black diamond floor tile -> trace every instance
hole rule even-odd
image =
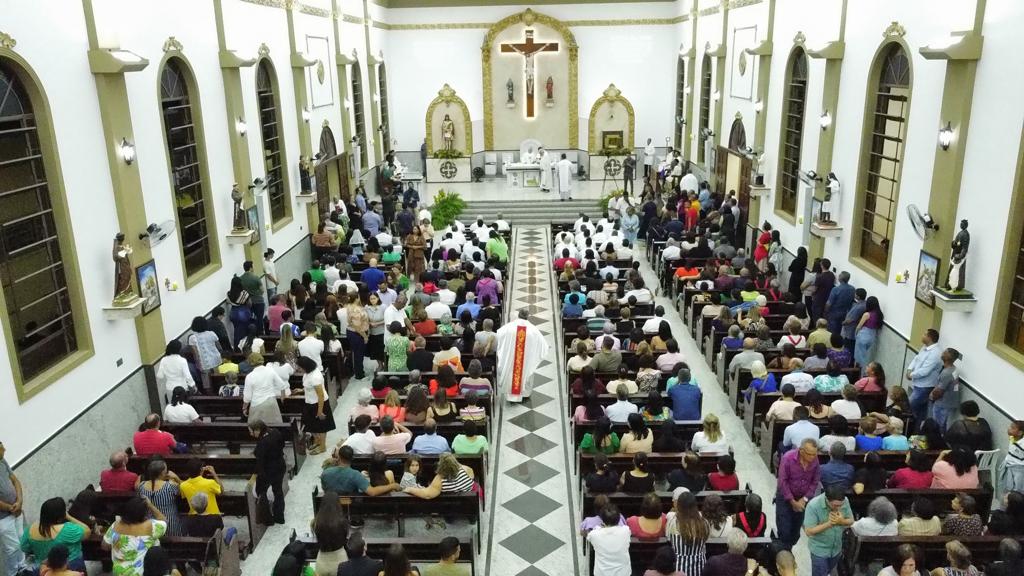
[[[541,529],[531,525],[500,542],[505,548],[531,564],[535,563],[564,545],[563,541]]]
[[[550,323],[549,319],[534,315],[530,315],[528,319],[532,324],[536,325],[540,325]]]
[[[532,410],[531,410],[509,419],[507,421],[519,427],[529,431],[534,432],[550,424],[556,420]]]
[[[535,488],[542,483],[558,475],[557,471],[535,460],[529,460],[504,472],[507,476],[524,484],[531,488]]]
[[[546,439],[531,432],[525,436],[516,439],[508,443],[507,446],[531,458],[533,458],[557,446],[557,444]]]
[[[526,568],[517,574],[516,576],[549,576],[547,573],[531,565]]]
[[[532,489],[501,505],[506,509],[521,517],[529,522],[533,523],[547,515],[558,508],[562,506],[562,504]]]
[[[553,397],[535,390],[543,382],[541,378],[547,381],[551,381],[545,377],[535,374],[535,383],[534,388],[529,397],[524,399],[524,404],[532,409],[535,409],[554,400]]]

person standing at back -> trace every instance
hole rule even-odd
[[[835,275],[831,270],[831,260],[824,258],[820,260],[819,267],[814,279],[814,286],[815,288],[811,303],[811,320],[814,321],[825,316],[825,311],[828,300],[836,281]]]
[[[825,310],[825,314],[828,321],[828,330],[832,333],[840,333],[845,319],[853,305],[855,298],[855,288],[849,284],[850,278],[849,272],[843,271],[838,276],[839,283],[833,287],[826,302]]]
[[[645,179],[652,176],[653,167],[655,159],[656,149],[653,143],[653,139],[648,137],[644,150],[644,175]]]
[[[938,381],[942,368],[941,351],[938,345],[939,333],[936,329],[927,329],[921,339],[922,347],[908,366],[905,375],[907,379],[911,381],[910,407],[914,418],[914,422],[920,425],[929,417],[929,398]]]
[[[273,490],[274,499],[272,511],[272,523],[284,524],[285,501],[283,487],[284,478],[287,470],[284,454],[285,443],[279,431],[270,428],[261,420],[249,421],[248,426],[250,434],[257,441],[254,453],[256,460],[256,471],[255,492],[259,498],[266,498],[268,489]]]
[[[822,494],[815,497],[807,503],[803,527],[805,533],[808,537],[808,546],[811,557],[811,576],[828,576],[838,564],[842,553],[843,531],[854,523],[852,510],[842,486],[831,486]]]

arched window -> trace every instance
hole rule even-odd
[[[368,166],[368,155],[366,141],[366,135],[361,69],[358,62],[354,62],[351,68],[351,78],[352,102],[355,124],[355,136],[360,149],[360,166],[361,170],[365,170]]]
[[[859,181],[861,186],[858,194],[854,244],[854,255],[883,270],[888,269],[890,250],[895,226],[902,161],[905,145],[911,88],[911,75],[910,64],[906,53],[900,44],[893,42],[883,49],[873,69],[876,73],[873,93],[869,93],[869,103],[873,97],[874,105],[866,121]]]
[[[788,80],[782,111],[782,123],[780,149],[780,162],[777,185],[779,193],[776,197],[776,210],[795,218],[796,214],[799,183],[799,175],[806,102],[807,80],[807,57],[802,47],[797,47],[792,51],[788,64]]]
[[[387,79],[385,63],[379,64],[378,81],[380,104],[380,109],[382,148],[382,153],[386,154],[392,147],[390,136],[390,128],[388,104]]]
[[[276,78],[273,66],[265,57],[258,66],[256,77],[256,88],[259,108],[263,147],[266,188],[269,200],[271,221],[275,223],[287,217],[292,211],[283,176],[284,172],[281,135],[282,134],[276,89]]]
[[[686,63],[685,59],[680,57],[677,61],[676,105],[673,121],[675,127],[674,144],[677,149],[682,147],[682,141],[684,129],[683,121],[685,118],[685,106],[686,96],[685,92],[686,88],[685,84],[686,80],[685,69]]]
[[[39,125],[49,119],[36,116],[26,73],[12,61],[0,58],[0,280],[13,343],[12,369],[21,385],[19,397],[24,398],[24,384],[77,351],[81,346],[76,331],[75,288],[76,282],[73,261],[65,264],[70,238],[62,238],[58,218],[66,219],[58,183],[54,181],[57,190],[51,190],[51,179],[59,176],[46,168],[49,162],[58,162],[41,140]]]
[[[709,129],[712,81],[711,59],[706,53],[702,59],[701,72],[701,90],[700,113],[700,122],[699,120],[700,132],[698,154],[698,163],[705,163],[705,147],[704,143],[707,138],[706,134]]]
[[[161,107],[173,189],[186,276],[192,276],[213,262],[213,250],[211,238],[216,229],[209,220],[211,212],[208,208],[203,176],[205,159],[199,141],[201,119],[196,105],[192,101],[191,94],[194,82],[184,62],[177,58],[171,58],[166,61],[161,76]]]

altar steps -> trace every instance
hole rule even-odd
[[[553,223],[574,222],[582,212],[593,218],[598,219],[603,215],[597,199],[559,202],[555,196],[552,200],[536,201],[468,201],[460,217],[463,222],[469,222],[481,215],[487,222],[495,220],[499,213],[512,225],[549,225]]]

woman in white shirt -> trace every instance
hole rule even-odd
[[[855,387],[849,383],[842,389],[842,398],[832,402],[830,406],[829,416],[838,414],[843,416],[848,420],[856,420],[862,418],[862,410],[857,400],[858,393]]]
[[[709,413],[703,419],[702,431],[695,432],[691,445],[692,450],[699,453],[726,454],[729,452],[729,445],[721,431],[719,418],[715,414]]]
[[[866,515],[853,523],[851,530],[858,536],[897,536],[898,532],[897,511],[893,503],[884,496],[879,496],[870,503]]]
[[[797,349],[808,349],[806,337],[801,333],[800,323],[798,322],[788,321],[785,327],[789,333],[785,335],[778,341],[777,346],[780,350],[785,344],[791,344]]]
[[[631,533],[629,527],[624,524],[620,524],[620,513],[615,505],[608,505],[601,509],[599,516],[603,525],[590,531],[586,537],[593,550],[594,558],[593,576],[628,576],[632,573],[629,552]]]
[[[278,424],[283,422],[278,400],[286,397],[289,390],[288,381],[280,376],[273,368],[265,365],[262,355],[253,352],[248,358],[248,362],[254,368],[246,377],[243,392],[243,414],[247,415],[248,423],[258,419],[269,424]]]
[[[183,345],[179,340],[171,340],[165,348],[165,356],[161,361],[156,375],[158,383],[163,384],[165,391],[165,400],[171,396],[175,388],[179,387],[184,388],[186,392],[193,393],[197,390],[195,382],[189,369],[187,360],[180,355]]]
[[[188,395],[186,391],[183,387],[175,387],[172,392],[170,403],[165,407],[163,417],[164,422],[178,424],[190,424],[199,420],[200,417],[195,408],[186,402]]]
[[[314,334],[310,334],[299,341],[297,345],[299,356],[309,358],[315,362],[318,370],[322,365],[322,355],[325,349],[324,342],[318,338]],[[306,329],[309,330],[308,324]]]
[[[306,356],[300,356],[297,361],[299,370],[303,377],[304,407],[302,421],[304,431],[313,435],[315,446],[306,453],[310,455],[320,454],[326,451],[326,433],[335,429],[335,424],[330,403],[327,396],[324,384],[324,375],[313,359]]]
[[[590,354],[589,356],[587,345],[582,342],[578,342],[576,348],[577,354],[570,358],[567,363],[568,371],[571,373],[578,373],[585,367],[590,365],[591,359]]]

